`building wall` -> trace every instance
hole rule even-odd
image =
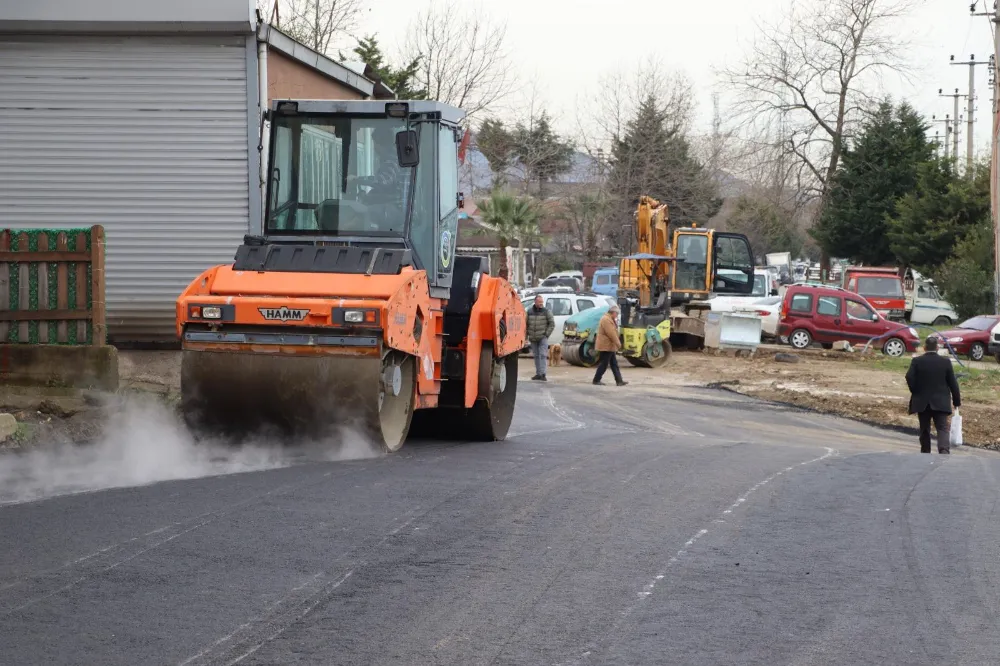
[[[268,98],[269,105],[275,99],[364,99],[360,92],[331,79],[273,49],[269,49],[267,58]]]

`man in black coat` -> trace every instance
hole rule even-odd
[[[959,387],[950,358],[938,355],[937,337],[928,337],[925,343],[925,354],[912,360],[906,376],[906,380],[911,394],[909,413],[918,415],[920,431],[919,438],[922,453],[930,453],[930,425],[933,420],[937,436],[938,452],[942,454],[950,454],[950,435],[948,418],[952,413],[952,405],[956,410],[962,405]]]

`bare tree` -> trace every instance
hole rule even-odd
[[[828,186],[838,167],[845,145],[864,110],[875,103],[868,90],[878,90],[886,73],[907,74],[902,60],[906,44],[900,37],[895,21],[921,0],[796,0],[778,25],[758,25],[757,37],[743,64],[723,71],[723,78],[734,98],[734,117],[744,136],[749,138],[750,157],[772,164],[771,174],[797,181],[805,195],[825,200]]]
[[[426,89],[429,98],[462,108],[470,119],[505,98],[513,89],[512,70],[506,50],[506,24],[492,24],[481,8],[471,8],[454,0],[446,0],[443,4],[435,3],[425,12],[418,14],[409,27],[404,47],[404,61],[409,62],[419,57],[421,65],[416,77],[419,86]]]
[[[361,15],[366,9],[366,0],[258,0],[258,8],[263,16],[277,28],[303,44],[322,54],[329,54],[340,39],[351,35],[356,31]]]

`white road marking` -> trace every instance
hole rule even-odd
[[[684,557],[695,543],[709,532],[709,528],[702,528],[684,543],[683,547],[670,557],[663,567],[637,594],[637,600],[621,612],[611,628],[609,634],[617,630],[621,625],[639,606],[646,599],[653,594],[658,583],[664,580],[671,566]],[[794,469],[822,461],[836,455],[838,451],[829,447],[824,447],[827,452],[823,455],[785,468],[769,476],[749,489],[722,512],[722,516],[728,515],[745,503],[749,497],[761,488]],[[575,659],[569,662],[575,664],[588,659],[597,646],[591,645]],[[714,520],[712,524],[725,523],[725,519],[721,517]]]
[[[836,450],[825,446],[826,451],[825,455],[783,469],[769,476],[752,487],[745,493],[734,501],[728,508],[723,511],[723,515],[728,515],[745,503],[752,494],[781,476],[799,467],[822,461],[836,454]],[[650,595],[655,587],[657,582],[665,577],[667,568],[678,560],[686,555],[691,546],[710,531],[706,528],[703,528],[688,540],[676,554],[668,560],[666,567],[648,584],[638,593],[638,597],[642,599]],[[713,521],[717,523],[725,521],[724,517]]]

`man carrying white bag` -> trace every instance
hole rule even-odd
[[[951,431],[957,427],[961,439],[961,420],[957,412],[961,404],[960,390],[950,359],[937,354],[938,342],[936,336],[929,336],[924,343],[925,353],[913,359],[907,372],[906,379],[911,395],[909,406],[909,413],[918,415],[920,429],[919,438],[922,453],[931,453],[930,431],[932,422],[937,435],[938,454],[950,454]],[[950,430],[948,426],[948,418],[954,411],[955,415]]]

